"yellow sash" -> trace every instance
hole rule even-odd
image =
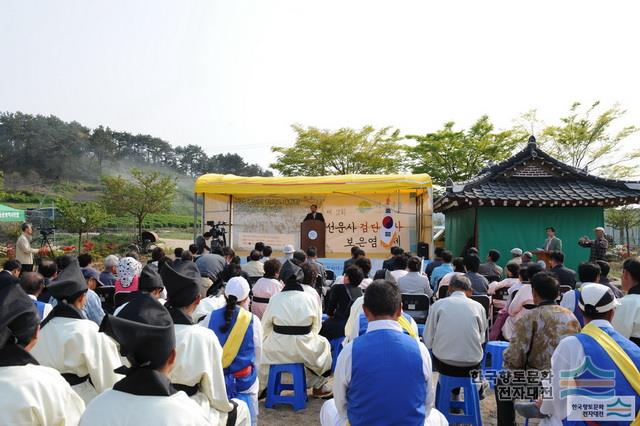
[[[397,321],[402,328],[412,337],[417,337],[417,335],[410,322],[404,316],[400,315],[400,316],[397,320]]]
[[[240,307],[236,321],[223,347],[223,351],[222,362],[223,368],[229,367],[237,355],[252,318],[251,313]]]
[[[589,323],[582,329],[582,333],[591,336],[609,355],[636,393],[640,395],[640,373],[637,366],[633,362],[626,352],[622,349],[612,337],[598,327]],[[640,425],[640,411],[639,411],[632,425],[636,426]]]

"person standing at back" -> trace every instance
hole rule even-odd
[[[586,236],[581,237],[578,242],[578,245],[585,248],[590,248],[589,262],[594,262],[598,260],[606,260],[606,252],[608,248],[608,242],[605,236],[605,231],[603,227],[596,227],[595,230],[595,239],[591,240]]]
[[[556,237],[556,233],[555,228],[550,226],[545,229],[547,237],[543,244],[543,250],[549,252],[557,251],[562,252],[562,241]]]
[[[33,229],[31,224],[24,222],[21,226],[22,233],[18,238],[16,242],[16,259],[22,264],[22,272],[29,272],[34,270],[34,260],[33,255],[38,253],[40,250],[32,248],[30,243],[33,233]]]

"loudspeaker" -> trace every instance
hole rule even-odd
[[[417,245],[417,255],[418,257],[422,257],[426,259],[429,259],[429,244],[424,242],[418,242]]]

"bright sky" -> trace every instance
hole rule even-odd
[[[0,3],[0,110],[54,115],[93,127],[102,124],[118,130],[155,135],[176,145],[201,144],[207,153],[238,152],[248,160],[266,166],[273,158],[270,146],[293,144],[292,122],[326,128],[392,125],[406,134],[433,131],[450,119],[466,126],[483,114],[488,114],[499,128],[511,127],[512,120],[531,108],[538,108],[540,117],[549,123],[567,111],[572,101],[619,103],[629,111],[624,124],[640,124],[640,62],[637,57],[639,3],[635,2],[568,0],[475,1],[273,0],[169,0],[49,1],[15,0]],[[635,136],[627,145],[640,146],[640,136]]]

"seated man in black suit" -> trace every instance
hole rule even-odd
[[[564,261],[564,254],[559,251],[553,251],[550,255],[550,265],[551,267],[549,271],[556,276],[560,285],[567,285],[574,289],[576,284],[576,276],[575,271],[565,267],[563,263]]]
[[[323,222],[325,221],[323,216],[322,213],[317,212],[317,205],[313,203],[310,207],[311,212],[307,214],[304,220],[304,221],[311,220],[318,220]]]

